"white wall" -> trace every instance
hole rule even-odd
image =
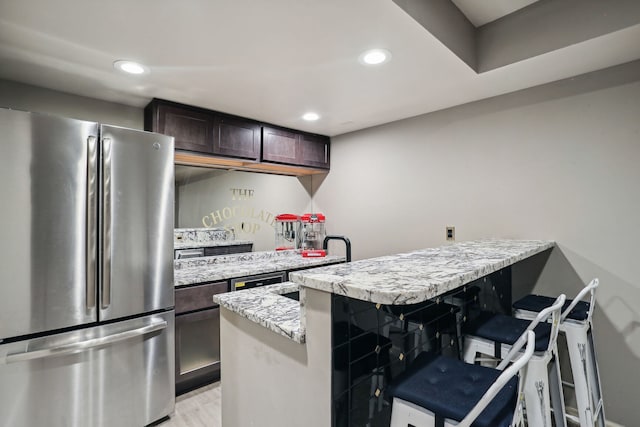
[[[640,263],[638,259],[640,196],[640,61],[532,89],[332,138],[332,170],[319,187],[313,200],[340,231],[351,238],[356,259],[445,244],[445,226],[455,225],[457,241],[492,237],[550,239],[559,243],[538,281],[537,291],[575,295],[581,282],[597,276],[601,279],[595,328],[608,417],[629,426],[637,424],[637,386],[640,382]]]
[[[137,129],[144,129],[144,120],[143,109],[139,108],[70,94],[15,82],[0,79],[0,107],[10,108],[27,111],[44,113],[113,125]]]

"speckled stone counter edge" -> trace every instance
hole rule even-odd
[[[418,303],[430,299],[553,247],[556,242],[536,240],[499,240],[498,239],[465,242],[406,253],[363,260],[340,265],[317,268],[291,273],[289,279],[302,286],[374,303],[398,305]]]
[[[258,288],[215,295],[213,301],[223,307],[274,332],[301,344],[305,342],[305,291],[292,282],[279,283]],[[280,295],[300,291],[300,302]]]

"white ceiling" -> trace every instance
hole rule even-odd
[[[159,0],[0,0],[0,77],[81,95],[142,107],[154,96],[331,136],[441,109],[589,72],[640,58],[640,24],[478,75],[390,0],[183,0],[179,1]],[[387,48],[394,56],[388,64],[374,68],[359,64],[358,55],[367,48]],[[152,74],[138,77],[123,75],[113,70],[112,63],[118,59],[139,60],[150,67]],[[316,123],[305,123],[300,116],[311,109],[323,117]]]
[[[475,27],[479,27],[509,14],[525,7],[540,0],[455,0],[451,0],[463,13]]]

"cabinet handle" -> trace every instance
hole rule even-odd
[[[107,345],[141,336],[167,328],[168,324],[165,320],[132,330],[125,331],[104,337],[95,338],[84,341],[38,350],[6,355],[4,362],[7,364],[51,357],[55,357],[60,356],[78,353],[93,348]]]
[[[327,163],[328,161],[328,145],[326,144],[324,144],[324,162]]]

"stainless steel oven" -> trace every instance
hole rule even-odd
[[[176,343],[175,347],[176,385],[176,394],[180,394],[209,383],[219,380],[220,376],[219,308],[212,300],[213,295],[228,292],[228,281],[202,284],[176,289],[175,301],[176,307],[176,322],[175,331]]]

